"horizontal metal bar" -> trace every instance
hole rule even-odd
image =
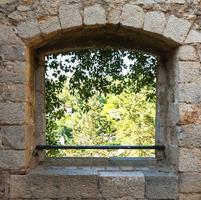
[[[107,145],[103,146],[91,145],[87,146],[83,145],[70,146],[62,145],[37,145],[36,148],[36,150],[42,150],[59,149],[78,149],[76,150],[83,149],[100,149],[104,150],[111,149],[146,149],[165,150],[165,146],[161,145],[152,145],[154,146],[148,145],[149,146],[141,145],[134,146],[124,145]]]

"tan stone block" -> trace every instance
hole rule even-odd
[[[46,35],[49,34],[54,34],[56,32],[60,31],[61,29],[60,23],[58,17],[56,16],[52,16],[54,17],[48,17],[43,19],[39,21],[39,26],[42,34]]]
[[[180,193],[179,198],[179,200],[200,200],[201,198],[201,194],[200,194],[192,193],[194,194],[190,193],[192,194]]]
[[[165,37],[170,38],[179,43],[182,43],[186,37],[191,26],[191,23],[187,20],[180,18],[178,18],[173,15],[172,14],[169,18],[163,34],[164,34]]]
[[[194,47],[189,45],[186,45],[179,47],[179,49],[178,49],[176,57],[180,60],[183,61],[196,61],[197,59],[196,51]]]
[[[5,24],[0,24],[0,45],[10,44],[14,44],[18,45],[23,44],[23,43],[20,38],[17,37],[14,31],[12,26],[4,25]]]
[[[82,18],[80,12],[78,3],[74,5],[61,5],[59,9],[59,16],[61,24],[61,28],[65,30],[66,29],[70,30],[71,29],[77,28],[82,26]]]
[[[179,171],[184,172],[201,172],[201,149],[199,148],[192,148],[194,149],[186,148],[180,148],[179,153]]]
[[[201,43],[201,32],[195,30],[191,30],[188,35],[185,41],[185,43]]]
[[[96,175],[91,174],[85,175],[72,174],[72,170],[66,170],[63,168],[57,168],[53,169],[49,169],[43,170],[38,173],[32,173],[28,175],[11,175],[10,182],[10,192],[11,198],[28,198],[45,199],[52,198],[50,199],[57,198],[55,199],[64,198],[73,198],[77,199],[82,198],[88,199],[93,198],[97,198],[97,179]]]
[[[85,8],[84,11],[84,25],[89,26],[101,26],[106,25],[106,14],[105,9],[100,6],[102,5],[97,4],[96,5],[90,6]]]
[[[130,4],[125,4],[123,7],[121,18],[121,20],[120,24],[124,27],[130,28],[134,28],[141,29],[143,27],[144,17],[144,13],[142,8],[138,6]]]
[[[201,147],[201,125],[196,125],[192,124],[190,125],[185,125],[177,127],[177,138],[179,146],[190,148],[194,147],[198,148]]]
[[[20,169],[24,168],[26,164],[26,160],[25,151],[17,150],[0,150],[0,168],[3,169],[8,169],[13,170]]]
[[[3,103],[0,103],[0,124],[21,124],[25,123],[25,104],[23,103],[16,103],[7,102]]]
[[[0,83],[24,83],[25,81],[25,73],[26,69],[25,64],[24,62],[17,62],[19,61],[12,62],[6,61],[8,62],[1,61],[0,64]]]
[[[29,147],[33,142],[34,127],[32,126],[2,126],[0,130],[0,137],[2,137],[2,144],[4,149],[14,149],[23,150]]]
[[[115,24],[116,25],[120,23],[121,9],[122,8],[114,8],[116,9],[112,9],[109,11],[108,18],[108,23],[111,24]]]
[[[198,62],[192,62],[188,61],[184,62],[185,61],[181,61],[176,64],[176,71],[175,69],[176,77],[176,81],[179,83],[188,83],[196,81],[200,79],[200,70],[201,64]]]
[[[166,21],[164,13],[155,11],[151,12],[146,13],[145,18],[144,25],[143,29],[147,31],[155,33],[162,34],[163,31],[165,26]]]
[[[180,174],[180,186],[179,184],[180,192],[183,193],[201,193],[201,173],[184,173]]]
[[[17,27],[17,34],[22,38],[26,40],[29,40],[31,42],[33,40],[40,39],[41,37],[41,33],[39,28],[39,24],[37,20],[35,19],[31,19],[33,20],[28,20],[24,22],[21,22]]]
[[[100,192],[102,197],[106,199],[115,198],[121,198],[125,196],[129,196],[133,198],[144,198],[144,191],[145,183],[144,176],[142,172],[132,171],[134,172],[112,171],[102,171],[104,172],[99,172],[99,176]]]

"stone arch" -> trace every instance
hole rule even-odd
[[[121,47],[127,43],[126,49],[132,44],[135,48],[153,52],[166,57],[166,66],[170,68],[168,76],[172,81],[171,90],[168,97],[170,101],[167,118],[168,122],[167,131],[168,138],[167,145],[167,161],[175,171],[179,174],[180,182],[179,188],[181,193],[181,199],[185,197],[188,191],[191,196],[194,192],[195,198],[199,199],[197,192],[201,192],[199,188],[197,190],[189,186],[197,184],[192,181],[188,182],[189,176],[196,179],[200,173],[200,132],[201,128],[200,111],[200,76],[201,60],[200,55],[201,33],[199,30],[200,25],[196,16],[180,15],[172,10],[170,11],[162,5],[181,7],[185,4],[183,0],[159,1],[152,1],[153,8],[149,7],[149,1],[128,1],[130,3],[113,1],[116,3],[103,3],[99,1],[88,2],[76,0],[73,4],[71,1],[55,3],[52,8],[43,8],[44,14],[40,11],[35,10],[31,12],[24,10],[29,9],[29,3],[24,7],[15,3],[18,7],[18,11],[9,11],[6,6],[3,8],[8,15],[2,15],[3,20],[0,26],[1,30],[0,35],[0,43],[1,63],[2,67],[0,77],[2,88],[0,124],[2,125],[0,137],[0,141],[4,141],[0,146],[0,168],[17,173],[26,173],[31,168],[38,165],[38,161],[34,156],[34,149],[37,142],[35,136],[35,122],[34,117],[35,107],[40,105],[35,105],[34,80],[34,67],[38,58],[38,52],[56,51],[60,49],[63,41],[67,38],[72,40],[81,36],[87,37],[96,45],[106,42],[112,46],[119,42]],[[71,43],[63,43],[63,49]],[[20,17],[16,18],[16,12],[20,12]],[[200,6],[198,1],[195,5]],[[76,41],[80,44],[81,40]],[[151,196],[152,199],[157,197]]]

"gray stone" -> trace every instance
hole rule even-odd
[[[17,37],[14,30],[13,31],[13,27],[7,26],[9,25],[0,24],[0,31],[1,29],[0,34],[0,45],[11,44],[15,44],[20,45],[18,44],[23,44],[20,38]]]
[[[2,144],[4,149],[14,149],[23,150],[30,146],[31,142],[32,142],[31,139],[33,137],[33,133],[34,131],[33,126],[2,126],[0,130],[0,137],[2,137]]]
[[[87,26],[101,26],[106,24],[106,14],[104,8],[100,7],[102,6],[98,4],[88,7],[87,6],[84,10],[84,24]]]
[[[24,169],[25,167],[25,151],[17,150],[19,151],[13,150],[0,150],[0,168],[3,169],[15,170],[18,169]]]
[[[201,163],[201,149],[199,148],[192,148],[194,149],[186,148],[180,148],[179,167],[179,171],[184,172],[201,172],[201,167],[200,169]]]
[[[25,59],[25,46],[19,45],[1,45],[0,48],[0,54],[3,58],[4,59],[10,61],[24,61]]]
[[[201,146],[201,133],[200,135],[201,129],[201,125],[196,125],[192,124],[194,125],[186,125],[177,127],[177,137],[179,145],[180,146],[190,148],[195,147],[200,148]]]
[[[87,199],[88,198],[97,198],[97,177],[94,175],[86,175],[68,174],[73,170],[64,171],[61,167],[60,171],[59,169],[52,171],[48,175],[47,171],[49,170],[44,170],[44,172],[36,173],[33,172],[29,175],[12,175],[10,181],[10,192],[11,198],[39,198],[37,199],[53,198],[57,199],[62,198],[77,198],[75,199],[83,198]]]
[[[144,198],[144,186],[145,182],[144,180],[144,176],[142,172],[132,171],[134,172],[112,171],[102,171],[104,172],[99,172],[99,184],[101,196],[106,199],[115,198],[113,199],[120,198],[127,196],[134,198]]]
[[[146,13],[145,18],[144,24],[144,28],[143,28],[144,30],[152,32],[161,34],[163,32],[165,25],[166,21],[164,13],[160,12],[152,11],[154,12],[150,12]]]
[[[178,55],[176,55],[179,60],[184,61],[196,61],[197,59],[196,51],[194,47],[189,45],[185,45],[183,46],[182,46],[178,49],[177,54]]]
[[[5,171],[1,171],[3,172],[0,172],[0,199],[6,199],[8,198],[9,188],[9,173]]]
[[[24,22],[21,22],[17,27],[17,34],[22,38],[26,40],[32,41],[30,40],[34,39],[37,39],[41,37],[41,33],[39,28],[39,24],[38,21],[33,19],[34,20],[28,20]]]
[[[9,102],[1,103],[0,101],[0,123],[3,124],[23,124],[25,121],[25,105],[22,103],[13,103]]]
[[[176,64],[176,81],[179,83],[188,83],[193,82],[199,80],[200,76],[200,64],[199,62],[181,61]]]
[[[167,24],[164,31],[164,36],[170,38],[179,43],[182,43],[186,37],[191,26],[191,23],[188,21],[184,19],[175,17],[174,15],[171,15],[168,20]]]
[[[191,30],[188,35],[186,39],[185,43],[201,43],[201,32],[195,30]]]
[[[178,102],[187,103],[201,103],[201,92],[200,94],[201,88],[201,81],[195,81],[197,82],[187,83],[181,83],[176,86],[175,97],[176,97]]]
[[[19,61],[12,62],[8,62],[0,61],[0,83],[25,83],[25,72],[26,68],[25,67],[25,63],[23,62],[17,62]]]
[[[179,189],[180,187],[180,192],[185,193],[201,193],[201,174],[199,173],[182,173],[180,176],[180,184]]]
[[[121,25],[128,28],[135,28],[139,29],[143,27],[144,17],[144,13],[142,8],[138,6],[130,4],[125,4],[123,7],[121,18]]]
[[[155,172],[144,172],[145,176],[145,197],[149,199],[176,199],[177,197],[178,190],[177,187],[177,179],[178,179],[176,175],[171,173]]]
[[[46,35],[48,34],[52,34],[52,33],[60,31],[61,29],[60,23],[58,17],[54,16],[52,17],[48,17],[43,20],[40,20],[39,23],[40,29],[42,33],[42,34]]]
[[[82,26],[82,18],[79,9],[79,5],[77,4],[73,5],[64,5],[60,6],[59,11],[59,16],[61,24],[61,28],[65,30],[66,29],[72,29],[77,28],[81,26]]]

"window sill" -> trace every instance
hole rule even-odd
[[[46,160],[39,166],[26,175],[11,175],[11,198],[26,198],[47,199],[58,198],[93,199],[117,199],[124,198],[129,200],[132,199],[142,199],[146,198],[151,199],[177,199],[177,175],[169,171],[163,172],[152,167],[145,166],[151,163],[154,164],[155,159],[128,158],[120,159],[114,158],[110,159],[102,158],[93,158],[91,159],[87,158],[83,159],[77,158],[67,158],[63,159],[59,158],[50,158]],[[75,160],[78,165],[73,166]],[[132,161],[132,166],[128,163]],[[114,165],[118,162],[119,165]]]

